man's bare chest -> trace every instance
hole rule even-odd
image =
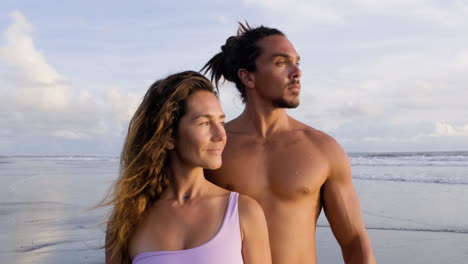
[[[326,178],[328,173],[328,164],[326,160],[318,150],[299,142],[288,142],[291,144],[284,144],[280,143],[276,144],[231,144],[225,151],[223,155],[223,164],[220,170],[217,170],[214,182],[226,188],[246,194],[258,199],[267,192],[276,196],[282,199],[294,199],[318,193]]]

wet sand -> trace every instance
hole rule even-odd
[[[459,264],[468,263],[468,185],[433,184],[428,183],[355,180],[354,184],[358,192],[363,210],[363,214],[376,259],[378,263],[411,263],[438,264],[442,263]],[[322,214],[319,220],[319,226],[317,230],[317,241],[318,263],[343,263],[339,246],[334,238],[326,220]]]
[[[117,160],[78,160],[53,161],[47,160],[15,160],[10,163],[1,163],[0,173],[0,263],[104,263],[104,251],[99,248],[103,245],[104,227],[98,225],[105,220],[105,209],[86,211],[101,199],[110,183],[115,177],[117,170]],[[459,264],[468,262],[468,185],[378,181],[374,180],[355,180],[354,183],[359,194],[367,227],[378,263],[423,263],[427,264],[444,263]],[[343,263],[338,245],[331,232],[326,219],[321,215],[317,232],[318,263]]]

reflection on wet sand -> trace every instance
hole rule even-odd
[[[104,263],[104,254],[102,249],[104,233],[103,228],[98,225],[105,220],[105,209],[90,210],[103,196],[110,181],[115,177],[117,169],[114,161],[70,159],[57,158],[15,157],[7,158],[3,157],[0,166],[0,244],[5,246],[0,249],[0,263]]]
[[[14,251],[9,253],[17,263],[53,263],[65,261],[74,255],[73,259],[80,260],[93,260],[97,261],[102,258],[102,253],[100,247],[102,240],[102,232],[95,223],[100,223],[101,219],[94,211],[92,216],[80,213],[81,209],[74,206],[51,202],[22,202],[20,203],[14,203],[2,204],[2,208],[8,213],[1,217],[9,217],[13,220],[14,230],[14,235],[7,238],[11,241],[7,242]]]

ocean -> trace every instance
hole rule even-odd
[[[353,174],[353,183],[359,196],[365,222],[378,263],[468,263],[468,152],[407,152],[403,153],[349,153]],[[104,227],[101,223],[106,219],[107,209],[88,210],[101,200],[118,173],[119,157],[63,156],[0,156],[0,252],[0,263],[103,263],[104,255],[102,250]],[[317,231],[318,263],[342,263],[340,249],[330,230],[327,220],[322,213],[319,219]]]
[[[430,264],[447,263],[456,264],[468,263],[468,152],[415,152],[395,153],[349,153],[353,175],[353,183],[359,195],[364,219],[378,263],[420,263]],[[343,263],[338,245],[331,232],[326,219],[322,213],[318,221],[317,240],[318,263]]]
[[[353,170],[353,178],[363,180],[401,181],[402,182],[418,182],[448,184],[468,184],[468,152],[410,152],[406,153],[350,153],[349,155]]]

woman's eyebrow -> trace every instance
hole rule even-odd
[[[202,115],[198,115],[193,118],[193,120],[195,120],[199,118],[203,118],[203,117],[205,118],[212,119],[217,117],[221,119],[226,117],[226,115],[224,114],[217,115],[207,114],[200,114]]]

